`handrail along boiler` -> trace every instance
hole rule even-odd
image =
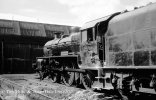
[[[41,67],[45,66],[50,69],[51,79],[53,82],[62,81],[69,86],[74,83],[77,85],[83,84],[85,88],[90,89],[120,89],[128,92],[132,91],[156,94],[156,41],[156,4],[151,4],[144,7],[139,8],[129,12],[118,12],[108,16],[85,23],[82,27],[79,33],[73,34],[69,36],[65,36],[60,39],[55,39],[47,42],[44,47],[44,57],[37,57],[36,63],[37,67]]]

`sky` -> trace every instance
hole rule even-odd
[[[0,19],[4,19],[15,20],[32,22],[45,23],[53,24],[66,25],[75,26],[79,26],[81,27],[84,23],[98,18],[103,17],[116,12],[126,10],[126,9],[131,10],[135,7],[143,6],[151,2],[156,2],[156,0],[0,0]]]

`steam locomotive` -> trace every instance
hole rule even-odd
[[[94,20],[86,23],[81,27],[80,32],[71,34],[70,36],[63,35],[60,39],[56,37],[54,40],[48,41],[43,48],[45,56],[41,57],[36,57],[36,66],[39,68],[45,67],[50,69],[51,80],[54,82],[63,81],[66,85],[70,86],[74,84],[78,85],[82,84],[87,89],[119,89],[128,92],[137,92],[155,94],[156,92],[156,4],[149,4],[149,5],[135,9],[131,11],[118,12],[105,17]]]

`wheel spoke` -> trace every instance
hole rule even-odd
[[[64,72],[63,77],[63,81],[65,85],[70,86],[73,84],[74,80],[74,72]],[[70,65],[71,64],[67,64],[62,67],[67,68],[73,68],[72,64]]]
[[[94,79],[92,79],[90,74],[86,74],[82,73],[81,75],[82,79],[81,77],[82,81],[82,82],[85,88],[87,89],[91,89],[94,81],[92,80]]]
[[[58,73],[53,72],[50,76],[50,78],[51,82],[56,83],[54,82],[58,82],[60,78],[59,77]]]
[[[39,78],[41,80],[43,80],[43,72],[41,71],[38,72]]]
[[[71,86],[74,80],[74,72],[70,72],[72,73],[70,74],[67,72],[65,72],[63,78],[63,82],[66,84],[64,85]]]
[[[51,76],[51,80],[52,82],[56,82],[57,78],[57,74],[55,73],[54,72]]]

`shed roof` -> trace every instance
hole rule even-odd
[[[47,35],[46,30],[59,32],[63,32],[65,34],[70,34],[71,28],[72,26],[61,25],[49,24],[38,23],[30,22],[26,22],[20,21],[10,20],[0,19],[0,35],[16,35],[31,36],[35,36],[46,37]],[[47,34],[51,34],[53,33],[49,33]]]

